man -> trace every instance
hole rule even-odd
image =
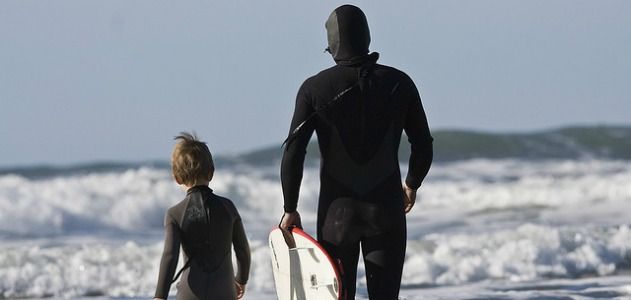
[[[285,229],[291,226],[301,226],[299,214],[296,210],[306,149],[314,129],[317,135],[321,157],[321,187],[318,206],[317,239],[337,263],[342,275],[343,299],[354,299],[357,267],[360,245],[363,253],[369,295],[371,299],[397,299],[399,291],[406,244],[406,224],[405,215],[414,205],[416,193],[429,169],[432,159],[432,140],[419,94],[412,80],[404,73],[394,68],[377,64],[378,53],[369,53],[370,36],[366,17],[360,9],[351,5],[343,5],[333,11],[326,22],[329,50],[337,64],[306,80],[299,89],[289,136],[286,141],[281,166],[281,176],[284,198],[284,213],[280,226]],[[402,187],[397,153],[403,129],[411,145],[408,174]]]

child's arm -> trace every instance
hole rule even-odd
[[[237,263],[237,272],[236,276],[235,281],[243,286],[246,284],[249,276],[250,264],[251,263],[250,250],[248,242],[243,225],[240,217],[238,217],[234,224],[233,232],[233,236],[232,240],[235,252]]]
[[[155,298],[162,299],[166,299],[168,296],[172,280],[177,267],[179,256],[180,242],[180,235],[178,227],[175,221],[167,211],[165,218],[165,238],[163,254],[161,259],[158,283],[155,294]]]

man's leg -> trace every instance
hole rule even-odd
[[[335,246],[325,241],[321,241],[322,245],[337,264],[338,270],[340,272],[342,287],[342,299],[350,300],[355,299],[356,287],[357,266],[359,255],[359,243],[352,246],[348,245],[344,247]]]
[[[325,249],[337,264],[338,269],[342,278],[342,299],[351,300],[355,298],[356,286],[357,266],[359,255],[359,239],[361,234],[356,224],[356,210],[354,201],[349,198],[339,198],[327,205],[320,201],[318,224],[318,241]]]
[[[369,237],[365,237],[362,241],[362,251],[364,259],[368,292],[371,300],[389,300],[398,299],[406,246],[406,233],[405,218],[401,219],[389,231],[381,234]]]

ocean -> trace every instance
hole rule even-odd
[[[421,189],[414,209],[407,215],[408,242],[400,299],[631,299],[631,161],[607,159],[552,159],[536,161],[520,159],[471,159],[435,163]],[[183,198],[185,192],[174,183],[165,166],[119,165],[114,168],[88,168],[56,171],[5,172],[0,174],[0,298],[143,299],[152,297],[155,289],[163,237],[162,223],[166,209]],[[251,245],[253,262],[245,299],[275,299],[267,240],[267,235],[282,215],[282,199],[277,166],[226,165],[217,169],[211,187],[218,194],[232,199],[241,213]],[[299,206],[306,232],[315,234],[316,205],[319,186],[317,167],[309,167],[305,170]],[[360,299],[367,299],[363,268],[360,264],[358,284]]]

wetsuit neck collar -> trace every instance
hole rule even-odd
[[[213,190],[206,185],[198,185],[192,187],[187,190],[187,195],[188,195],[195,192],[213,192]]]
[[[337,65],[348,66],[354,66],[363,64],[367,62],[374,63],[379,59],[379,53],[377,52],[372,52],[372,53],[352,58],[348,60],[335,60]]]

